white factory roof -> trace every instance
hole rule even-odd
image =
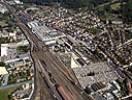
[[[32,21],[27,23],[27,24],[29,28],[33,28],[39,26],[38,23],[40,22],[36,20]]]
[[[8,46],[8,44],[1,44],[1,56],[7,56]]]
[[[0,65],[0,75],[3,75],[8,74],[8,73],[5,67],[1,67]]]
[[[6,13],[4,12],[8,11],[6,7],[4,5],[0,4],[0,12],[2,13]]]
[[[76,59],[78,59],[78,57],[73,53],[71,53],[71,68],[75,68],[80,67],[78,63],[77,64]]]
[[[17,4],[22,4],[24,3],[19,0],[15,0],[13,1]]]
[[[24,40],[22,41],[18,43],[17,42],[17,46],[29,45],[28,44],[30,43],[26,40]]]
[[[57,42],[54,40],[52,40],[45,43],[47,45],[55,44]]]
[[[48,27],[44,25],[42,26],[35,26],[37,27],[32,26],[33,28],[32,27],[32,32],[38,36],[39,38],[45,42],[49,41],[56,40],[59,38],[65,37],[66,36],[62,33],[57,32],[57,30],[48,28]]]
[[[115,86],[116,86],[118,90],[121,90],[121,88],[119,84],[114,80],[115,81],[112,81]]]
[[[130,66],[132,66],[132,63],[130,63]]]
[[[7,64],[15,62],[18,62],[20,60],[25,60],[30,58],[28,57],[23,57],[25,58],[20,58],[12,59],[4,62]]]

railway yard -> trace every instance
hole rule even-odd
[[[26,5],[27,8],[23,9],[15,7],[11,5],[7,1],[3,0],[2,4],[6,6],[10,13],[15,19],[15,23],[20,29],[28,41],[30,46],[30,55],[34,71],[34,90],[32,95],[30,99],[33,100],[131,100],[132,96],[132,34],[132,28],[131,24],[121,23],[123,24],[112,22],[103,22],[93,11],[89,11],[85,7],[82,11],[82,9],[74,10],[61,7],[59,5],[45,6],[32,5],[33,7]]]

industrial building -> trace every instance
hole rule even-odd
[[[56,41],[60,38],[62,38],[66,36],[62,33],[57,31],[57,30],[47,27],[44,23],[40,23],[40,22],[36,20],[28,23],[27,22],[28,27],[32,30],[33,34],[34,34],[40,39],[45,42],[45,44],[49,45],[52,44],[56,43]]]

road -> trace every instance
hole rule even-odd
[[[6,89],[19,86],[27,83],[34,83],[31,81],[24,81],[26,82],[22,82],[18,83],[5,86],[0,87],[0,90]]]

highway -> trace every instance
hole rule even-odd
[[[38,37],[31,33],[33,32],[23,23],[21,21],[18,15],[16,14],[15,9],[5,2],[3,2],[9,10],[16,20],[16,23],[23,32],[26,37],[30,43],[31,47],[31,55],[35,65],[34,64],[35,78],[35,90],[32,99],[41,100],[92,100],[91,97],[87,96],[81,88],[77,86],[79,84],[75,77],[71,74],[62,62],[54,55],[50,52],[48,47],[40,40],[39,41]]]

